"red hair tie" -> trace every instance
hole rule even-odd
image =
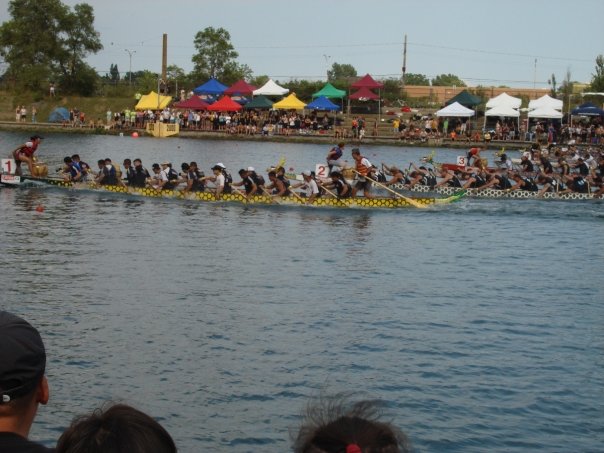
[[[360,447],[356,444],[349,444],[346,448],[346,453],[362,453],[362,451]]]

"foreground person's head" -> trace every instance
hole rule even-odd
[[[409,442],[405,434],[391,424],[379,420],[380,416],[380,403],[376,401],[362,401],[351,404],[346,396],[338,396],[331,399],[323,399],[309,405],[303,421],[294,441],[293,449],[295,453],[403,453],[410,451]]]
[[[123,404],[117,404],[105,409],[97,409],[92,414],[76,418],[68,429],[61,435],[56,448],[56,453],[173,453],[177,451],[174,441],[166,430],[150,416],[130,406]]]
[[[28,434],[36,414],[39,404],[47,404],[49,397],[48,384],[45,375],[46,357],[45,348],[39,333],[31,324],[17,316],[5,311],[0,311],[0,432],[12,432],[26,438]]]

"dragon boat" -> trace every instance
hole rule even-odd
[[[517,190],[511,191],[491,188],[481,189],[464,189],[467,197],[474,198],[509,199],[538,199],[563,200],[604,200],[601,198],[597,197],[592,193],[582,193],[574,192],[559,194],[555,192],[546,192],[540,197],[537,192],[522,190]],[[411,188],[407,188],[402,184],[394,184],[389,186],[398,191],[404,192],[427,193],[438,194],[442,196],[450,196],[460,190],[460,188],[444,186],[435,188],[423,185],[416,185]]]
[[[299,196],[275,197],[267,195],[255,195],[248,198],[241,192],[235,190],[231,193],[222,193],[220,200],[216,199],[215,194],[209,191],[199,192],[186,192],[178,189],[164,190],[158,190],[152,187],[136,188],[119,185],[99,185],[93,182],[74,183],[55,178],[37,178],[21,176],[18,182],[11,185],[49,186],[76,191],[88,191],[104,193],[114,193],[142,197],[186,200],[213,203],[235,203],[249,205],[271,205],[306,206],[336,208],[368,208],[387,209],[410,208],[422,208],[437,205],[445,205],[459,200],[465,196],[465,190],[460,190],[442,198],[430,196],[413,198],[402,196],[367,198],[347,198],[319,197],[309,204],[305,198]]]

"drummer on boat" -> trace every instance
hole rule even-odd
[[[11,154],[15,161],[15,175],[22,175],[22,171],[21,166],[22,162],[26,162],[31,176],[35,176],[34,165],[35,158],[34,154],[37,150],[43,137],[36,135],[32,135],[29,140],[12,151]]]

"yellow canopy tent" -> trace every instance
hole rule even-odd
[[[282,100],[274,104],[273,105],[273,109],[294,110],[301,110],[305,108],[306,104],[298,99],[295,94],[296,93],[292,93]]]
[[[149,94],[141,96],[140,101],[135,105],[135,110],[149,110],[163,109],[171,102],[172,98],[171,96],[167,96],[159,95],[156,92],[152,91]]]

